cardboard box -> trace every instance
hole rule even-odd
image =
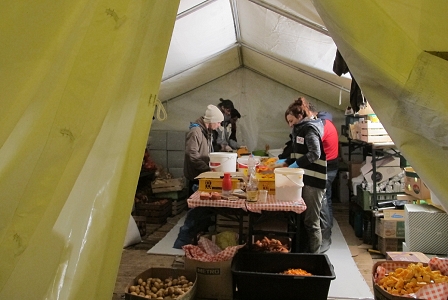
[[[401,200],[400,201],[405,200],[409,203],[407,204],[414,204],[418,199],[419,201],[419,199],[413,196],[406,194],[401,194],[397,195],[397,200]]]
[[[390,220],[386,220],[382,218],[376,218],[375,234],[383,238],[400,238],[404,239],[405,237],[405,226],[404,221]]]
[[[231,267],[232,260],[217,262],[203,262],[186,258],[185,259],[185,271],[196,272],[197,280],[196,298],[200,298],[226,300],[233,300],[233,287]]]
[[[412,167],[406,167],[405,170],[406,179],[405,180],[405,193],[412,196],[416,197],[418,199],[427,199],[431,198],[431,194],[429,189],[426,185],[419,177]]]
[[[380,159],[376,161],[376,184],[387,180],[401,173],[403,170],[400,166],[400,158],[398,157],[389,156]],[[373,180],[372,178],[373,174],[372,157],[370,156],[366,156],[365,164],[361,167],[361,171],[367,181],[371,184],[373,184]]]
[[[385,256],[387,252],[394,251],[402,251],[402,244],[405,240],[406,239],[394,238],[385,238],[378,236],[378,250]]]
[[[405,238],[408,249],[412,252],[420,252],[432,254],[448,254],[448,214],[445,212],[431,205],[405,204]]]
[[[429,261],[431,259],[424,254],[420,252],[387,252],[386,255],[386,260],[401,261],[417,262],[428,263]]]
[[[404,221],[405,219],[405,213],[404,209],[402,210],[393,209],[389,209],[387,210],[383,210],[384,220],[393,220]]]

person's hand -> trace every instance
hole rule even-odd
[[[274,168],[288,167],[288,165],[286,163],[286,159],[278,159],[275,163],[273,167]]]
[[[298,162],[295,162],[287,167],[292,168],[299,168],[298,164],[296,163]]]

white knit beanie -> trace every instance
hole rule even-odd
[[[211,105],[211,104],[207,106],[207,109],[205,113],[204,120],[205,123],[218,123],[223,121],[225,119],[224,118],[223,114],[219,108],[214,105]]]

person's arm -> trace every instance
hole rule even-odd
[[[204,158],[201,154],[200,149],[203,142],[203,135],[202,131],[199,127],[195,127],[190,130],[187,135],[186,144],[186,150],[187,154],[190,158],[193,168],[201,172],[210,171],[210,167],[208,163],[204,159]]]
[[[303,156],[298,159],[297,160],[297,164],[301,167],[307,166],[317,160],[321,156],[320,137],[314,130],[310,130],[305,136],[305,141],[307,146],[308,152]]]
[[[220,126],[215,130],[217,133],[216,142],[218,150],[215,149],[215,151],[222,151],[225,150],[225,146],[229,145],[226,139],[226,134],[225,127],[221,126]]]
[[[236,122],[232,120],[230,122],[231,126],[229,140],[235,140],[233,141],[237,142],[236,131],[237,131]]]
[[[229,146],[234,150],[239,149],[240,147],[240,146],[235,140],[231,139],[229,141]]]

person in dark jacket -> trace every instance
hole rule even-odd
[[[327,176],[327,165],[325,152],[323,148],[322,138],[324,133],[323,125],[321,120],[316,118],[309,110],[308,102],[305,98],[300,97],[289,106],[285,113],[285,120],[292,129],[292,151],[290,157],[285,160],[284,166],[300,168],[304,169],[303,181],[304,185],[302,192],[302,196],[308,208],[303,212],[303,220],[308,239],[308,248],[306,251],[312,253],[319,253],[322,241],[322,235],[320,221],[320,212],[325,191]]]
[[[227,125],[229,125],[231,118],[231,113],[233,109],[235,109],[233,102],[228,99],[219,98],[220,102],[217,106],[221,111],[223,113],[224,119],[221,123],[221,127],[224,128],[220,132],[219,127],[213,131],[213,147],[215,152],[227,151],[227,146],[229,146],[226,140],[226,138],[222,139],[222,131],[227,129]],[[229,136],[230,134],[223,133],[225,136]],[[229,132],[232,130],[229,128]]]
[[[215,147],[215,151],[227,152],[231,152],[240,148],[240,146],[237,141],[236,132],[236,124],[237,120],[242,117],[241,116],[237,109],[232,109],[230,115],[231,117],[229,121],[223,121],[216,131],[217,133],[216,144],[221,146],[220,150]]]

